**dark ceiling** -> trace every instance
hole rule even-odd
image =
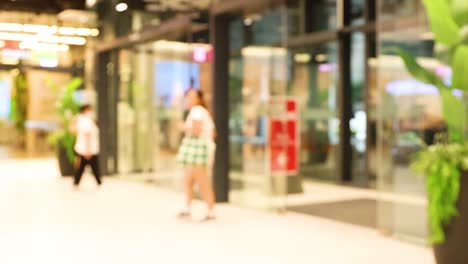
[[[43,13],[58,13],[66,9],[85,9],[85,0],[0,0],[0,10],[5,11],[23,11]]]

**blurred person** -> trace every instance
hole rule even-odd
[[[76,142],[74,148],[77,155],[76,166],[76,170],[74,180],[74,185],[77,189],[85,169],[89,164],[99,187],[102,183],[99,168],[98,156],[99,154],[99,129],[94,120],[94,113],[92,105],[84,105],[80,107],[80,112],[75,121]]]
[[[202,197],[207,205],[207,212],[202,221],[207,221],[215,219],[214,210],[215,199],[212,187],[212,182],[208,172],[214,156],[214,134],[215,126],[210,114],[206,107],[202,91],[193,89],[189,89],[186,95],[186,107],[190,110],[183,126],[185,135],[180,146],[177,158],[178,162],[185,166],[184,190],[186,197],[186,208],[177,215],[181,218],[187,218],[191,216],[191,205],[194,198],[194,194],[193,187],[196,182]]]

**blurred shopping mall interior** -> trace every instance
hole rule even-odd
[[[94,203],[103,205],[118,218],[125,214],[117,209],[120,203],[135,225],[151,226],[151,222],[139,222],[133,214],[146,214],[141,218],[158,219],[154,224],[169,225],[168,230],[189,229],[170,224],[171,209],[160,201],[181,198],[183,170],[176,162],[176,154],[183,135],[180,125],[186,113],[183,94],[189,89],[201,89],[204,93],[217,128],[215,162],[212,172],[215,194],[223,212],[242,223],[241,215],[261,227],[262,221],[288,225],[285,219],[311,230],[325,228],[323,235],[301,237],[300,243],[318,246],[329,228],[338,242],[340,232],[359,237],[377,236],[375,244],[415,255],[412,262],[388,262],[393,263],[431,263],[432,259],[428,246],[425,182],[410,169],[410,157],[424,145],[433,143],[435,134],[443,128],[442,112],[437,89],[411,78],[395,51],[399,47],[419,57],[423,65],[434,70],[441,78],[450,79],[451,69],[434,58],[434,43],[422,1],[407,0],[18,0],[1,0],[0,5],[0,173],[1,183],[12,188],[4,193],[19,198],[3,209],[32,206],[24,201],[37,194],[50,211],[63,209],[79,218],[99,212],[84,207],[77,199],[94,208]],[[109,183],[98,195],[91,189],[80,198],[70,196],[73,165],[68,159],[66,146],[60,142],[80,104],[95,105],[100,133],[100,167]],[[229,230],[234,240],[241,239],[232,221],[224,223],[221,215],[219,227],[205,230],[215,240],[214,230]],[[129,239],[149,239],[139,226],[140,238],[127,234]],[[341,263],[387,263],[377,260],[355,261]],[[60,226],[61,213],[55,211],[53,222]],[[376,250],[376,254],[392,259],[392,253]],[[296,263],[336,263],[305,261],[298,257]],[[357,249],[348,248],[348,254],[358,256]],[[87,213],[72,212],[68,206],[73,206]],[[78,222],[71,221],[70,228],[79,230]],[[276,232],[274,224],[270,224],[271,230],[265,232]],[[255,233],[256,227],[244,225]],[[157,232],[153,230],[153,239],[157,241]],[[46,199],[62,199],[52,203]],[[110,226],[114,218],[106,218]],[[291,232],[301,232],[297,226]],[[10,184],[16,176],[17,184]]]

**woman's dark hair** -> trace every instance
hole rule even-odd
[[[79,110],[80,113],[83,113],[88,110],[92,109],[92,106],[89,104],[84,104],[86,105],[82,105]]]
[[[189,89],[187,92],[187,94],[192,91],[194,91],[196,93],[199,100],[199,105],[205,108],[207,108],[205,99],[204,98],[204,94],[202,90],[196,89]]]

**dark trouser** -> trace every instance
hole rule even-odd
[[[93,173],[95,177],[98,184],[101,185],[101,177],[99,169],[98,156],[94,155],[88,160],[84,157],[80,155],[78,155],[79,163],[79,165],[76,171],[74,179],[74,183],[77,187],[79,185],[81,178],[87,165],[90,165]]]

